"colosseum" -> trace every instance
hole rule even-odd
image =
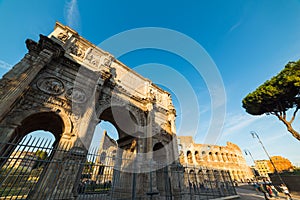
[[[232,179],[233,180],[242,182],[250,180],[254,178],[252,171],[249,166],[248,166],[240,148],[235,144],[228,142],[226,146],[221,146],[205,144],[195,144],[192,136],[178,136],[179,153],[179,157],[180,163],[184,166],[193,167],[191,166],[200,167],[204,167],[213,169],[224,170],[228,170]]]

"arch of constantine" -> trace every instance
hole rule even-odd
[[[123,151],[131,151],[138,167],[134,169],[126,169],[128,173],[145,172],[150,168],[145,161],[152,160],[153,150],[158,143],[163,148],[156,151],[164,150],[164,157],[160,161],[166,166],[176,160],[174,148],[176,148],[175,121],[175,110],[169,93],[158,87],[149,80],[139,75],[109,54],[78,35],[78,33],[66,26],[56,22],[55,29],[48,37],[41,35],[38,42],[28,39],[26,43],[28,52],[21,61],[14,66],[0,81],[0,140],[6,143],[21,141],[24,136],[33,131],[42,130],[51,132],[55,137],[59,148],[72,152],[73,158],[67,153],[54,153],[52,160],[69,160],[69,162],[80,162],[76,156],[86,154],[91,142],[96,125],[102,120],[111,122],[116,128],[119,135],[118,144],[119,150],[117,155],[122,156]],[[57,190],[66,190],[61,198],[71,198],[80,168],[75,166],[70,169],[62,169],[57,173],[55,167],[50,165],[39,182],[39,195],[50,196]],[[0,150],[2,157],[9,155],[14,149],[7,149],[7,146],[2,146]],[[63,188],[48,186],[52,177],[57,177],[57,181]],[[139,182],[148,182],[140,176],[143,180]],[[32,198],[36,198],[34,193]]]
[[[135,72],[116,59],[109,53],[99,48],[82,37],[77,32],[66,26],[56,22],[54,30],[49,36],[40,35],[39,41],[25,40],[28,51],[22,60],[3,76],[0,82],[0,162],[1,169],[0,180],[0,198],[20,199],[185,199],[196,195],[198,199],[204,196],[216,197],[232,195],[236,194],[230,178],[226,177],[212,180],[222,183],[222,187],[211,184],[206,188],[201,187],[197,182],[184,181],[184,168],[178,163],[178,151],[175,124],[176,113],[170,94]],[[95,162],[100,155],[92,155],[88,152],[95,129],[101,120],[109,122],[114,125],[118,133],[117,148],[114,159],[114,166],[105,166],[100,162]],[[55,136],[54,145],[43,147],[38,145],[48,142],[43,140],[26,139],[26,135],[38,130],[49,131]],[[112,176],[107,183],[102,180],[93,181],[94,177],[100,177],[92,175],[93,170],[97,171],[97,175],[103,175],[103,167],[110,167]],[[42,158],[37,156],[37,151],[47,153],[46,157]],[[18,160],[18,166],[13,164],[13,160]],[[30,168],[25,163],[32,164]],[[88,179],[85,183],[82,179]]]

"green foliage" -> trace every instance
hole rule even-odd
[[[86,162],[83,169],[83,174],[89,174],[93,172],[94,168],[94,166],[95,166],[93,162],[89,161],[86,161]]]
[[[44,151],[40,150],[37,150],[35,153],[35,155],[39,157],[40,160],[44,160],[48,157],[48,153]]]
[[[296,62],[289,62],[281,72],[260,86],[253,92],[249,94],[242,100],[243,106],[249,114],[256,115],[267,114],[271,114],[283,112],[287,111],[288,109],[298,107],[300,102],[299,91],[300,93],[300,60]]]
[[[45,164],[45,161],[48,157],[48,153],[44,151],[40,150],[37,150],[35,153],[35,154],[38,158],[37,159],[36,166],[35,164],[34,168],[38,168]]]

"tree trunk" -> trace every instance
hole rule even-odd
[[[291,125],[286,127],[288,128],[287,129],[293,136],[294,137],[300,141],[300,135],[297,131],[293,129]]]
[[[300,141],[300,134],[295,130],[293,128],[291,124],[291,123],[280,117],[278,117],[279,119],[280,120],[286,125],[287,129],[292,135],[294,137]]]

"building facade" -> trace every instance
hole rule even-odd
[[[272,169],[271,164],[269,160],[256,160],[255,163],[255,167],[259,174],[259,176],[268,178],[269,177],[268,175],[269,173],[273,173],[273,167]]]
[[[275,171],[274,167],[270,161],[271,160],[256,160],[255,163],[255,167],[258,171],[260,176],[266,177],[270,177],[267,175],[270,173],[274,173]],[[276,168],[276,169],[279,173],[284,171],[288,171],[294,168],[291,162],[287,159],[281,156],[272,156],[271,159]]]
[[[232,179],[238,181],[247,181],[253,179],[253,174],[251,169],[246,163],[246,161],[239,147],[235,144],[228,142],[226,146],[211,145],[205,144],[196,144],[191,136],[178,136],[179,154],[179,158],[181,165],[188,166],[205,167],[220,170],[228,170]]]
[[[292,164],[288,159],[281,156],[272,156],[271,159],[275,166],[277,171],[279,172],[288,171],[292,169],[293,169],[293,165]],[[274,172],[275,171],[273,166],[271,164],[271,170]]]
[[[115,160],[117,151],[117,142],[108,136],[106,131],[104,131],[102,139],[100,143],[99,149],[97,153],[98,156],[97,156],[94,169],[93,170],[92,176],[92,180],[98,182],[96,181],[101,180],[103,184],[104,183],[111,183],[113,176],[113,168],[115,164]]]

